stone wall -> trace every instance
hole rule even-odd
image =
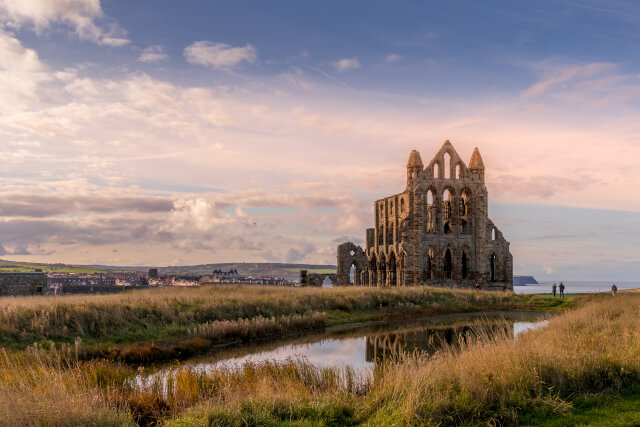
[[[47,293],[47,277],[46,273],[38,272],[28,272],[24,273],[16,272],[0,272],[0,296],[42,295]]]
[[[337,274],[310,273],[309,274],[307,270],[300,270],[300,286],[312,286],[321,287],[325,279],[329,278],[333,286],[340,284],[339,277]]]

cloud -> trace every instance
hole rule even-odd
[[[0,215],[7,217],[47,217],[85,213],[103,213],[127,211],[132,212],[169,212],[173,205],[173,200],[161,197],[153,197],[141,195],[122,195],[115,192],[110,192],[103,190],[98,194],[61,194],[47,193],[41,189],[24,188],[19,191],[9,192],[0,192]]]
[[[315,249],[314,245],[306,243],[300,243],[297,247],[293,247],[288,249],[285,259],[287,263],[295,263],[300,261],[304,259],[308,255],[312,253]]]
[[[522,97],[526,99],[541,95],[545,92],[555,89],[571,81],[578,79],[583,79],[617,69],[615,65],[611,63],[601,62],[593,63],[577,65],[571,65],[555,67],[545,73],[543,79],[528,88],[522,93]]]
[[[14,35],[4,31],[0,27],[0,94],[0,115],[9,111],[20,111],[28,106],[37,99],[38,92],[41,84],[52,79],[48,72],[45,64],[41,62],[36,50],[25,48]]]
[[[390,63],[392,63],[398,61],[400,58],[400,56],[396,54],[391,54],[386,57],[385,62]]]
[[[113,47],[121,47],[126,45],[130,43],[130,39],[111,37],[105,37],[100,40],[100,44]]]
[[[549,234],[545,235],[542,235],[531,237],[530,240],[557,240],[564,241],[572,239],[582,239],[590,237],[588,234]],[[591,237],[595,234],[591,233]]]
[[[40,61],[37,52],[32,49],[25,48],[17,38],[10,34],[0,30],[0,70],[4,71],[25,72],[38,72],[42,71],[46,68]]]
[[[31,253],[42,261],[125,263],[129,264],[253,260],[324,262],[335,263],[336,238],[361,239],[373,220],[372,201],[404,190],[406,176],[405,165],[410,149],[419,148],[425,160],[431,157],[448,137],[466,160],[476,145],[480,147],[486,164],[491,210],[497,200],[515,203],[615,206],[640,211],[640,200],[632,190],[640,184],[640,169],[636,164],[639,136],[636,110],[617,105],[614,118],[586,112],[587,102],[574,103],[581,122],[571,122],[553,102],[539,101],[545,107],[523,115],[529,106],[516,91],[490,106],[467,99],[434,99],[367,92],[368,98],[355,96],[334,80],[318,79],[294,69],[286,75],[252,78],[250,84],[231,84],[223,78],[207,86],[176,83],[139,72],[125,72],[98,79],[87,67],[54,69],[40,61],[36,52],[23,46],[15,36],[5,31],[0,79],[6,81],[0,101],[0,154],[2,185],[0,192],[0,234],[6,253]],[[634,87],[628,79],[604,80],[621,76],[620,70],[615,69],[568,81],[586,100],[597,101],[599,92],[614,85],[620,94]],[[539,96],[554,96],[564,88],[556,83]],[[542,246],[544,242],[521,239],[514,248],[528,242]],[[554,74],[551,67],[540,71],[540,77]],[[4,93],[16,93],[10,100]]]
[[[598,180],[586,175],[574,178],[570,178],[559,176],[533,176],[523,177],[504,174],[506,175],[499,175],[496,179],[492,179],[489,183],[492,189],[502,194],[502,196],[515,195],[526,198],[528,197],[544,199],[553,197],[559,193],[568,192],[579,192],[590,186],[599,184]]]
[[[345,217],[353,200],[346,195],[306,194],[269,193],[262,191],[248,190],[206,194],[162,197],[134,188],[115,190],[79,180],[47,183],[41,187],[9,185],[0,190],[0,232],[3,251],[8,255],[59,256],[66,251],[87,250],[92,252],[101,251],[109,259],[114,259],[113,244],[125,249],[127,245],[154,245],[154,250],[169,251],[174,257],[177,252],[188,254],[197,252],[210,254],[240,253],[246,259],[293,262],[300,260],[317,261],[319,255],[323,261],[332,262],[332,256],[327,257],[324,245],[307,239],[280,235],[281,224],[288,223],[302,229],[315,228],[322,233],[327,223],[326,215],[321,210],[327,208],[346,209]],[[142,263],[140,255],[124,249],[118,251],[118,256],[129,257],[128,263]],[[282,218],[271,217],[269,213],[249,212],[254,209],[287,209]]]
[[[362,67],[357,58],[344,58],[339,60],[332,63],[332,64],[336,69],[340,73],[348,70],[357,69]]]
[[[313,85],[311,79],[307,77],[303,71],[298,68],[296,68],[291,71],[286,73],[280,74],[279,78],[280,78],[287,82],[291,85],[297,87],[307,90],[313,89]]]
[[[99,44],[117,47],[125,45],[130,41],[125,38],[126,32],[114,21],[105,16],[99,0],[0,0],[0,21],[11,27],[18,28],[31,25],[38,34],[50,28],[55,24],[60,24],[70,27],[80,39],[92,41]]]
[[[625,72],[620,65],[606,62],[582,64],[559,64],[552,62],[547,61],[533,65],[529,68],[536,73],[540,74],[539,81],[522,92],[520,97],[523,103],[533,102],[539,106],[533,109],[529,109],[528,114],[535,114],[539,111],[549,112],[554,109],[562,111],[566,117],[576,110],[575,106],[580,105],[581,112],[576,114],[582,115],[589,110],[596,111],[602,116],[608,114],[616,116],[623,109],[627,109],[640,99],[640,80],[638,75],[635,71]]]
[[[197,41],[188,46],[184,50],[184,55],[188,63],[202,65],[216,69],[229,70],[243,63],[253,63],[257,60],[258,50],[249,43],[242,47],[234,47],[224,43],[205,41]]]
[[[160,62],[168,59],[168,55],[164,51],[164,47],[160,45],[154,45],[148,47],[143,50],[137,60],[139,62],[149,63]]]

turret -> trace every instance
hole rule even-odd
[[[468,168],[471,174],[478,177],[482,181],[484,181],[484,175],[485,167],[481,156],[478,148],[476,147],[472,155]]]
[[[415,183],[416,183],[420,173],[421,173],[424,168],[424,166],[419,153],[417,150],[412,150],[409,159],[407,166],[407,187],[411,187]]]

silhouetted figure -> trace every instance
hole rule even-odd
[[[562,298],[564,298],[564,295],[565,285],[561,282],[559,286],[559,291],[561,299]]]
[[[552,287],[552,292],[554,299],[556,296],[556,292],[557,286],[555,282],[554,283]]]
[[[617,293],[617,286],[614,284],[613,283],[611,290],[613,296],[615,296]]]

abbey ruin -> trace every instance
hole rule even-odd
[[[375,228],[366,229],[366,250],[350,242],[339,245],[337,280],[340,284],[350,284],[350,268],[354,267],[353,284],[369,286],[399,286],[419,284],[498,290],[512,290],[513,264],[508,242],[488,216],[488,195],[484,180],[485,168],[479,150],[475,148],[468,166],[463,161],[448,139],[425,168],[418,151],[411,152],[407,166],[407,186],[404,192],[374,202]]]

